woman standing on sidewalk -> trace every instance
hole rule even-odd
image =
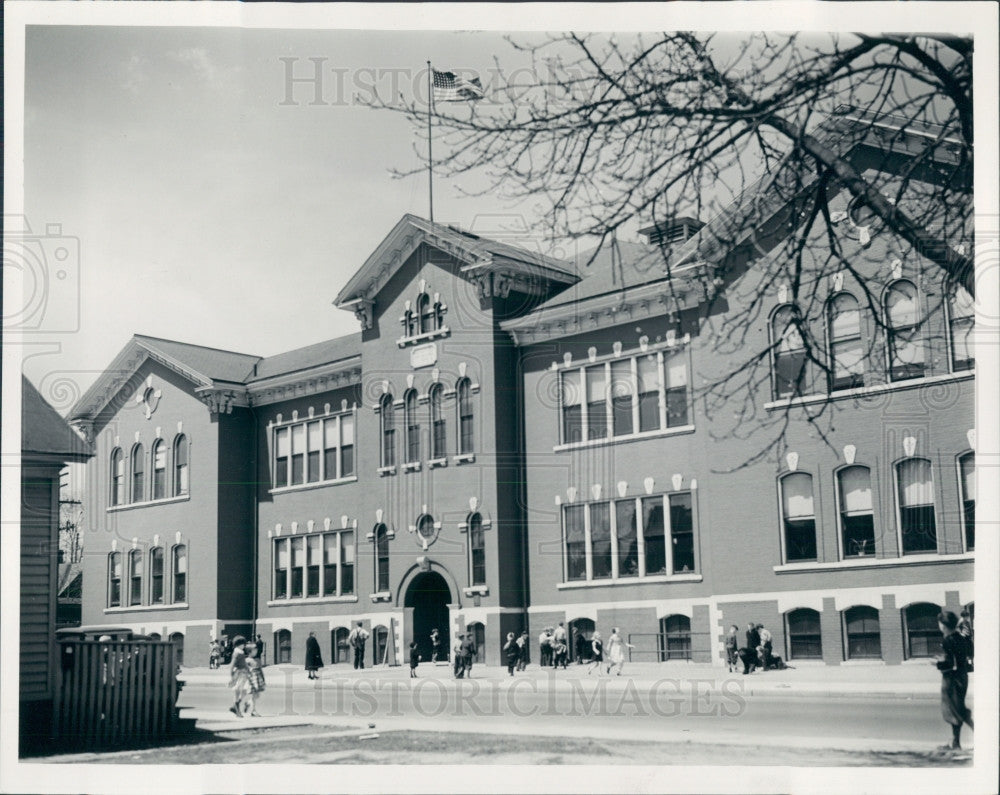
[[[521,651],[517,643],[514,632],[508,632],[506,642],[502,649],[504,653],[509,675],[514,676],[514,670],[518,663]]]
[[[613,667],[618,667],[617,675],[620,676],[622,672],[625,659],[625,648],[634,648],[634,646],[624,641],[620,633],[619,628],[614,627],[608,642],[609,658],[607,668],[607,672],[610,676],[610,672]]]
[[[594,631],[591,642],[592,654],[592,662],[587,671],[588,675],[596,668],[600,677],[600,670],[604,660],[603,653],[603,644],[599,631]]]
[[[249,673],[244,649],[245,639],[241,636],[237,636],[233,642],[233,647],[229,670],[230,674],[230,686],[234,692],[234,704],[229,710],[238,717],[243,717],[242,704],[250,689]]]
[[[315,632],[310,632],[306,642],[305,668],[308,673],[308,679],[313,680],[318,679],[318,670],[324,666],[318,641],[315,636]]]
[[[960,749],[960,734],[963,723],[969,724],[970,730],[974,728],[970,710],[966,707],[965,702],[968,685],[968,641],[957,629],[959,621],[957,616],[951,611],[944,611],[938,615],[938,623],[943,636],[942,647],[945,654],[935,663],[942,674],[941,698],[943,719],[952,727],[953,738],[950,744],[941,746],[941,750]]]
[[[725,640],[725,650],[728,667],[730,673],[734,673],[740,661],[739,656],[739,639],[738,637],[739,629],[737,625],[733,623]]]

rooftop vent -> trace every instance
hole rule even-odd
[[[693,218],[682,217],[649,226],[639,229],[639,234],[646,236],[649,245],[668,246],[685,241],[694,235],[704,224]]]

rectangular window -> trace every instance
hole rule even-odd
[[[290,541],[292,550],[291,571],[291,581],[290,598],[301,598],[304,594],[305,552],[304,538],[292,538]]]
[[[667,376],[666,387],[667,427],[671,428],[689,425],[687,378],[687,356],[683,352],[665,357],[664,362]]]
[[[645,575],[660,575],[667,574],[664,515],[662,497],[642,498],[642,523],[645,552]]]
[[[162,547],[151,551],[150,566],[151,583],[150,604],[162,604],[164,600],[163,579],[163,552]]]
[[[166,495],[166,445],[163,441],[159,441],[154,445],[153,460],[153,499],[163,499]]]
[[[811,476],[805,473],[795,473],[787,476],[781,481],[785,540],[785,549],[786,561],[817,560],[816,530]]]
[[[563,373],[561,379],[561,387],[563,422],[563,443],[571,443],[583,441],[582,411],[583,395],[580,371],[575,370]]]
[[[355,544],[353,531],[345,531],[340,534],[340,558],[341,580],[340,593],[344,595],[354,594]]]
[[[637,357],[637,372],[639,412],[639,432],[653,431],[660,429],[660,395],[662,384],[660,365],[656,354],[650,354]]]
[[[184,603],[186,600],[186,587],[187,559],[186,546],[176,546],[174,550],[173,600],[176,603]]]
[[[324,479],[336,479],[338,476],[338,442],[339,432],[338,425],[340,421],[339,418],[331,418],[324,421]]]
[[[832,388],[837,390],[864,386],[864,358],[862,342],[859,338],[831,342],[831,349],[833,361]]]
[[[117,607],[121,605],[122,553],[113,553],[109,559],[109,584],[108,607]]]
[[[471,585],[482,585],[486,584],[485,559],[485,541],[484,532],[481,520],[472,521],[469,529],[470,535],[471,557]]]
[[[354,417],[351,415],[346,415],[341,418],[341,465],[337,477],[348,477],[354,475],[355,469],[354,459],[355,439],[355,428]],[[332,474],[327,476],[330,480],[333,476]]]
[[[607,413],[607,378],[605,365],[601,364],[586,369],[587,406],[588,417],[587,424],[588,439],[592,440],[606,438],[608,434]]]
[[[306,597],[316,597],[320,595],[321,538],[317,535],[306,537],[307,551]]]
[[[586,580],[586,554],[584,506],[565,506],[564,514],[567,574],[567,580]]]
[[[130,580],[130,605],[142,605],[142,573],[143,557],[142,552],[138,550],[134,550],[131,554],[130,559],[131,563]]]
[[[288,597],[288,578],[290,565],[289,552],[289,539],[276,539],[274,547],[274,599],[283,599]]]
[[[611,578],[612,570],[612,554],[610,520],[610,503],[606,502],[590,504],[590,527],[592,558],[592,579]]]
[[[307,423],[307,440],[308,444],[307,463],[307,482],[318,482],[321,478],[321,455],[323,446],[322,443],[322,427],[319,421]]]
[[[276,488],[288,485],[289,462],[290,452],[290,434],[288,428],[278,428],[275,433],[275,482],[274,484]]]
[[[635,499],[619,500],[615,504],[616,527],[618,554],[618,577],[634,577],[639,575],[639,559]]]
[[[671,539],[674,573],[687,573],[695,571],[694,534],[691,493],[669,495]]]
[[[969,453],[960,458],[960,472],[963,509],[963,520],[966,539],[966,548],[970,551],[975,549],[975,506],[976,502],[975,479],[975,453]]]
[[[869,470],[863,467],[855,466],[840,471],[838,475],[842,540],[842,553],[844,557],[871,556],[875,554],[875,540],[872,497]]]
[[[337,572],[339,556],[338,543],[338,533],[328,533],[323,536],[323,596],[337,596]]]
[[[899,507],[903,553],[936,552],[937,546],[934,495],[934,489],[930,462],[924,459],[910,459],[897,464]]]
[[[612,403],[613,431],[615,436],[628,435],[634,433],[633,418],[633,402],[632,359],[611,362],[612,391]]]
[[[304,482],[305,444],[305,425],[296,425],[291,427],[291,485],[297,485]]]

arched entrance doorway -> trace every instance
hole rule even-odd
[[[432,630],[437,629],[442,639],[441,652],[441,659],[447,659],[450,633],[449,628],[449,612],[448,605],[451,601],[451,591],[445,579],[438,572],[431,571],[418,574],[408,586],[404,600],[404,607],[412,609],[412,637],[424,662],[430,662],[432,650],[430,637]]]

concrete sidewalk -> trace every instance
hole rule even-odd
[[[939,698],[941,677],[930,659],[901,665],[859,664],[832,666],[820,664],[802,664],[785,670],[759,671],[747,676],[707,664],[685,663],[627,663],[622,676],[588,673],[589,665],[571,665],[566,669],[555,670],[532,665],[510,678],[505,668],[496,666],[473,666],[472,679],[514,684],[524,679],[546,682],[556,689],[571,687],[569,680],[605,681],[608,689],[616,690],[632,684],[639,687],[669,680],[680,688],[701,686],[708,682],[720,688],[728,681],[737,682],[743,694],[750,696],[758,694],[823,697]],[[365,680],[409,680],[409,668],[404,666],[367,668],[357,671],[345,664],[324,667],[320,672],[320,685],[349,684]],[[264,668],[269,685],[304,687],[313,685],[301,667],[285,664]],[[193,668],[183,668],[180,679],[193,683],[227,684],[229,674],[225,669]],[[460,683],[453,678],[450,666],[425,663],[418,667],[418,677]],[[970,702],[975,674],[970,677]]]

